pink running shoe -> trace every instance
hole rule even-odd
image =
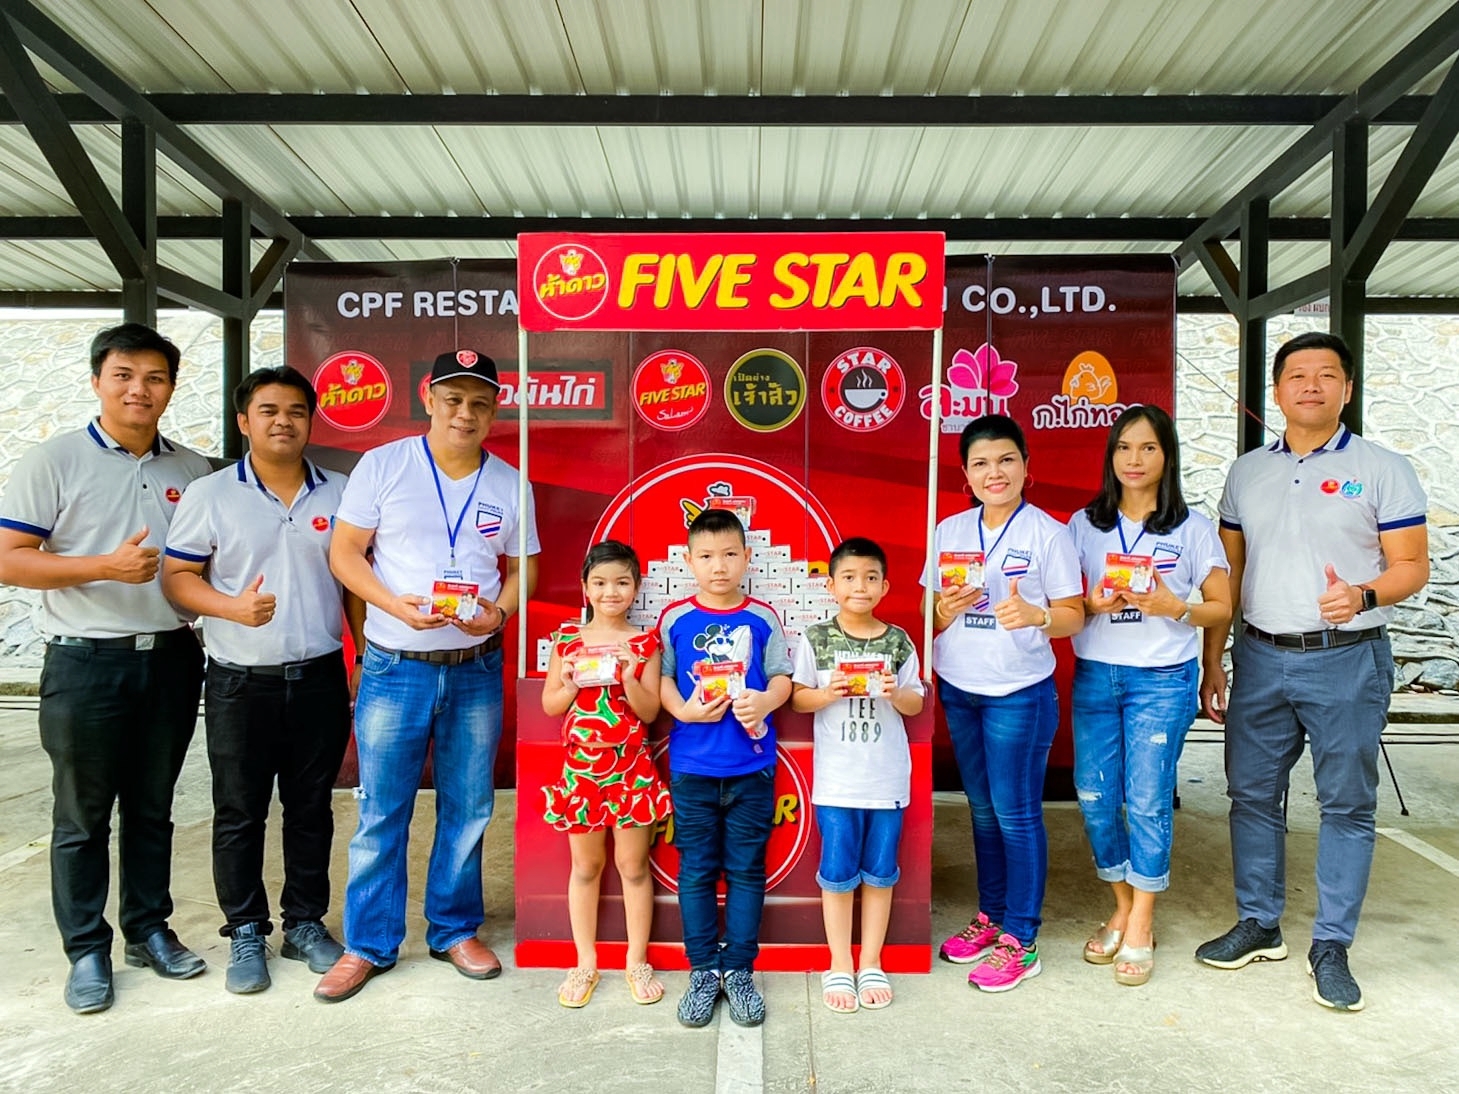
[[[977,961],[994,947],[1001,933],[1000,925],[993,923],[986,914],[980,911],[967,927],[947,939],[941,946],[940,955],[946,961],[958,964],[967,964]]]
[[[1024,980],[1039,975],[1041,968],[1036,944],[1026,949],[1013,937],[1007,934],[1001,934],[989,957],[969,974],[969,985],[986,992],[999,992],[1011,990]]]

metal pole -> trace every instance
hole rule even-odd
[[[518,341],[518,380],[516,397],[518,414],[519,499],[517,541],[519,565],[518,574],[518,631],[517,678],[525,678],[527,670],[528,546],[527,524],[529,487],[528,444],[528,334],[519,324]]]
[[[926,544],[925,559],[932,559],[937,513],[937,493],[939,446],[941,426],[940,417],[940,395],[942,380],[943,327],[933,330],[932,347],[932,378],[925,539]],[[930,683],[932,679],[933,603],[938,589],[929,577],[926,595],[926,607],[923,624],[922,660],[923,678]]]

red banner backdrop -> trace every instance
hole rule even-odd
[[[933,330],[942,322],[944,236],[933,232],[880,232],[876,233],[638,234],[528,234],[517,237],[522,327],[527,330],[676,331]]]
[[[546,636],[581,607],[578,572],[586,546],[609,533],[633,543],[645,563],[645,583],[636,618],[651,623],[665,602],[687,591],[680,562],[685,525],[701,507],[753,498],[751,594],[775,604],[792,634],[835,611],[810,573],[840,537],[869,534],[888,550],[891,590],[880,612],[921,641],[918,577],[924,560],[932,337],[921,331],[879,328],[886,314],[866,315],[857,330],[709,332],[666,321],[600,320],[632,331],[572,327],[531,335],[528,384],[521,392],[515,372],[519,302],[524,325],[534,304],[518,297],[514,266],[507,262],[442,261],[378,265],[294,264],[286,282],[287,358],[322,390],[312,456],[346,471],[365,448],[426,428],[418,390],[436,353],[464,345],[495,357],[504,380],[503,410],[487,448],[511,463],[517,460],[516,406],[530,405],[530,467],[543,543],[540,584],[527,610],[530,667],[544,665]],[[1173,407],[1175,276],[1165,257],[1093,257],[958,259],[935,269],[937,311],[946,300],[938,518],[967,506],[955,443],[963,424],[985,411],[1011,413],[1029,432],[1033,502],[1063,517],[1086,502],[1098,484],[1108,422],[1126,404],[1147,401]],[[559,774],[558,727],[540,715],[538,684],[510,679],[498,785],[518,779],[517,890],[520,963],[572,964],[565,904],[567,841],[541,821],[541,786]],[[808,721],[785,718],[777,831],[784,868],[766,915],[767,968],[825,967],[813,872],[819,848],[807,799],[811,772]],[[922,834],[910,814],[887,967],[926,968],[930,927],[930,801]],[[914,799],[958,784],[944,730],[914,726]],[[873,235],[802,244],[775,234],[776,246],[805,253],[892,254],[914,246]],[[671,892],[661,885],[654,961],[674,966],[679,928]],[[603,897],[603,961],[621,960],[621,903],[609,883]],[[1067,792],[1073,754],[1063,733],[1050,760],[1052,789]],[[730,254],[719,237],[696,236],[695,268],[702,276],[704,253]],[[671,253],[663,237],[623,237],[639,253]],[[667,840],[655,849],[656,874],[672,876]],[[615,277],[623,252],[594,247]],[[633,307],[652,301],[654,286],[642,286]],[[573,239],[545,238],[536,256]],[[508,637],[507,665],[514,664],[514,634]],[[814,328],[815,312],[792,322]]]

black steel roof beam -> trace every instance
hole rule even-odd
[[[1234,314],[1241,312],[1240,272],[1221,241],[1210,241],[1198,250],[1198,256],[1210,279],[1229,310]]]
[[[1196,248],[1209,239],[1221,238],[1239,224],[1244,206],[1253,199],[1272,199],[1330,153],[1333,133],[1349,121],[1374,119],[1398,101],[1413,86],[1459,49],[1459,4],[1453,4],[1420,33],[1262,171],[1187,237],[1176,253],[1183,267],[1196,260]]]
[[[1278,287],[1254,296],[1248,301],[1248,314],[1254,318],[1268,318],[1272,316],[1293,312],[1296,308],[1327,296],[1329,292],[1329,274],[1327,268],[1323,268],[1301,276]]]
[[[119,276],[125,281],[145,278],[150,264],[146,249],[70,126],[60,112],[14,26],[0,10],[0,84],[63,188],[79,211],[88,233],[100,244]]]
[[[1342,254],[1345,277],[1350,280],[1366,280],[1459,134],[1459,62],[1451,67],[1424,116],[1417,125],[1370,207],[1358,224]]]
[[[1308,126],[1318,122],[1344,101],[1337,95],[1107,95],[843,96],[489,95],[330,94],[229,92],[188,94],[162,93],[143,96],[160,113],[179,125],[348,125],[599,126],[944,127],[1157,125],[1162,126]],[[84,94],[57,95],[64,114],[74,124],[112,122],[116,115]],[[1427,104],[1427,95],[1401,97],[1374,119],[1377,124],[1415,125]],[[0,100],[0,124],[18,121]]]
[[[438,239],[443,240],[508,240],[526,231],[634,232],[912,230],[942,232],[955,241],[1131,241],[1168,242],[1182,240],[1200,218],[1124,217],[881,219],[770,219],[572,218],[313,216],[290,218],[312,240]],[[85,220],[78,216],[0,216],[0,239],[60,240],[93,238]],[[157,237],[165,239],[218,240],[221,236],[220,216],[158,216]],[[1422,242],[1459,242],[1459,217],[1422,217],[1405,219],[1395,236],[1396,240]],[[1271,239],[1278,242],[1325,241],[1330,237],[1330,221],[1321,217],[1272,218]],[[254,239],[271,238],[255,228]],[[1238,238],[1234,230],[1226,239]]]
[[[272,235],[288,237],[298,232],[285,216],[271,206],[148,100],[66,33],[28,0],[0,0],[0,15],[6,16],[27,48],[75,83],[88,97],[111,114],[109,121],[137,118],[155,133],[158,145],[173,160],[220,197],[238,199],[250,208],[254,224]]]
[[[205,284],[185,274],[166,267],[158,267],[158,295],[183,306],[196,308],[224,318],[241,317],[245,301],[222,290]]]

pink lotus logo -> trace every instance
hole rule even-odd
[[[972,420],[989,413],[1007,414],[1010,400],[1020,390],[1016,378],[1018,363],[1003,359],[990,344],[984,343],[975,352],[960,348],[953,356],[940,392],[941,432],[958,433]],[[932,416],[932,389],[929,384],[920,391],[922,417],[929,420]]]

